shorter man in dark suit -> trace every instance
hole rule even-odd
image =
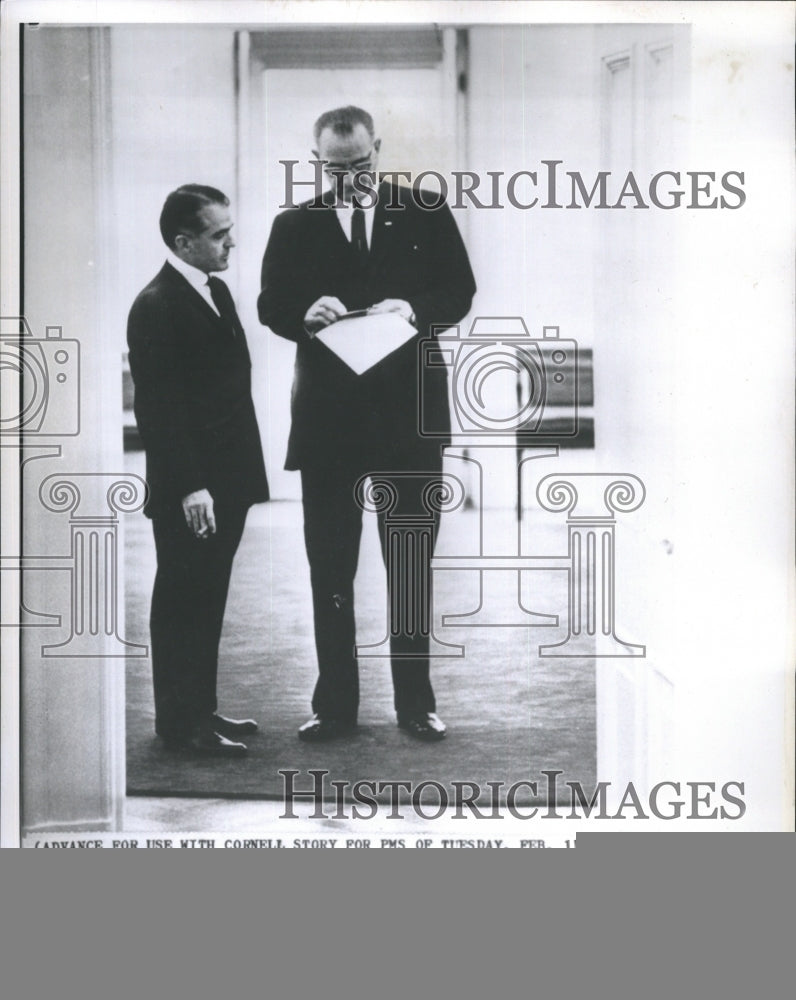
[[[251,363],[245,336],[227,285],[211,273],[226,270],[230,251],[234,244],[228,198],[215,188],[190,184],[169,194],[160,217],[161,234],[171,253],[163,268],[135,299],[128,320],[129,361],[135,386],[135,415],[146,453],[149,496],[145,512],[152,520],[158,565],[152,598],[150,623],[157,734],[171,747],[220,756],[237,756],[248,750],[239,737],[257,731],[256,721],[227,719],[217,713],[216,683],[219,644],[232,566],[250,505],[269,499],[260,439],[251,393]]]

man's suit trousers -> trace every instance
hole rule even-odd
[[[429,675],[429,619],[431,604],[431,559],[439,525],[439,515],[429,512],[423,500],[425,488],[440,477],[441,458],[438,469],[404,473],[374,472],[374,464],[350,461],[323,467],[302,470],[305,543],[310,566],[319,675],[312,702],[313,711],[323,718],[333,718],[345,723],[356,723],[359,700],[359,680],[355,646],[354,581],[358,561],[363,509],[354,496],[357,483],[368,473],[395,491],[402,514],[418,527],[404,527],[400,537],[389,529],[389,509],[378,512],[378,524],[384,562],[387,568],[390,611],[390,652],[396,711],[400,719],[436,711],[435,698]]]
[[[197,539],[187,525],[181,509],[173,514],[152,518],[157,557],[157,571],[152,598],[150,624],[157,733],[169,737],[189,737],[208,723],[217,709],[216,688],[219,645],[233,560],[244,529],[248,505],[215,505],[216,533],[205,539]]]

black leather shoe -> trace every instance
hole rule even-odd
[[[249,749],[245,744],[230,740],[218,732],[212,731],[203,731],[189,741],[186,748],[198,754],[222,757],[237,757],[245,755]]]
[[[251,719],[241,720],[226,718],[220,715],[216,714],[212,717],[212,725],[215,732],[232,739],[240,736],[253,734],[259,730],[257,722]]]
[[[298,729],[298,739],[307,742],[322,742],[335,739],[352,732],[356,725],[355,723],[345,723],[339,720],[331,718],[321,718],[316,714]]]
[[[439,717],[433,713],[426,714],[405,718],[399,718],[398,723],[399,728],[415,738],[427,742],[435,742],[445,738],[447,730],[445,725]]]

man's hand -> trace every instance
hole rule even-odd
[[[197,538],[203,539],[208,537],[216,532],[216,524],[214,514],[214,503],[211,495],[205,488],[187,495],[181,502],[188,527]]]
[[[305,329],[313,336],[319,331],[334,322],[348,311],[340,300],[332,296],[322,296],[309,309],[305,315],[304,320]]]
[[[372,314],[397,313],[405,320],[414,325],[414,313],[412,307],[409,302],[399,299],[385,299],[371,306],[368,312]]]

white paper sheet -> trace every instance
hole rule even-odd
[[[387,313],[342,319],[317,334],[317,338],[327,346],[357,374],[361,375],[411,339],[416,332],[415,328],[397,314]]]

